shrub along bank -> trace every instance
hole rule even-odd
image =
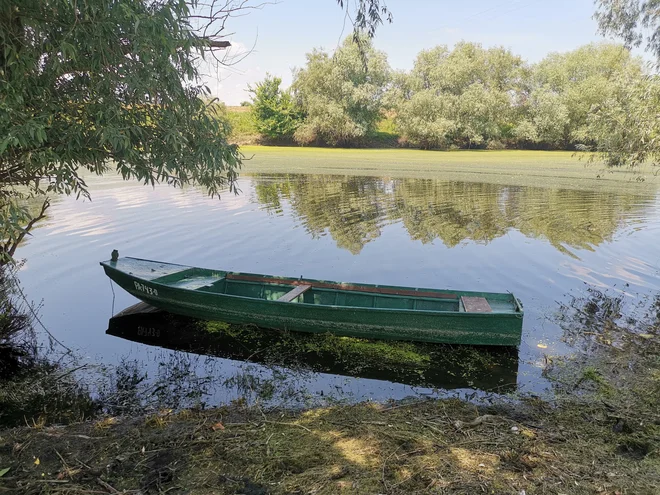
[[[587,45],[566,53],[552,53],[538,63],[530,64],[509,50],[499,47],[485,48],[476,43],[460,42],[453,47],[439,46],[420,51],[410,72],[393,71],[388,65],[386,54],[376,49],[365,39],[362,54],[350,37],[333,53],[315,49],[308,54],[306,65],[294,71],[292,87],[283,90],[280,78],[269,75],[250,89],[252,96],[250,107],[255,135],[263,143],[289,143],[346,147],[388,147],[393,145],[429,149],[587,149],[607,151],[632,138],[629,133],[637,129],[616,127],[622,116],[630,115],[641,123],[639,139],[652,133],[657,108],[658,78],[648,73],[642,62],[622,46],[604,43]],[[244,132],[236,130],[235,136],[240,137]]]

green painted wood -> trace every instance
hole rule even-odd
[[[339,335],[366,338],[419,341],[456,344],[516,346],[521,342],[523,311],[519,302],[511,293],[490,293],[333,282],[211,270],[133,258],[120,258],[101,263],[107,275],[122,288],[143,301],[172,313],[211,320],[254,324],[261,327],[318,333],[330,332]],[[466,313],[459,302],[462,297],[484,298],[492,310],[487,313]],[[311,285],[310,289],[292,301],[277,301],[300,285]]]
[[[124,310],[109,320],[107,334],[148,345],[247,362],[269,364],[298,371],[307,370],[319,373],[329,373],[352,377],[387,381],[428,388],[457,389],[468,388],[507,393],[516,391],[519,360],[516,347],[480,347],[477,352],[466,347],[449,349],[441,344],[411,343],[402,348],[399,342],[349,339],[338,346],[335,338],[326,335],[297,332],[285,332],[254,327],[230,326],[225,329],[214,323],[164,312],[145,303],[139,303]],[[292,347],[298,352],[292,353]]]

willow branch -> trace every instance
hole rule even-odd
[[[50,201],[48,197],[43,202],[41,210],[38,216],[33,218],[27,225],[23,230],[16,240],[5,245],[5,250],[8,255],[13,258],[16,250],[19,245],[25,237],[30,231],[37,222],[45,217],[46,211],[50,205]]]

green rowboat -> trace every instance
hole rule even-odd
[[[328,332],[338,335],[362,338],[419,341],[455,344],[516,346],[520,344],[523,314],[521,303],[510,293],[487,293],[334,282],[212,270],[134,258],[123,257],[101,263],[107,275],[122,288],[139,299],[153,306],[175,314],[239,324],[254,324],[263,328],[320,333]]]

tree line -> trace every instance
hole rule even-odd
[[[478,148],[599,149],[615,139],[624,140],[631,130],[622,128],[617,122],[636,111],[640,117],[656,115],[660,107],[658,79],[648,73],[642,61],[623,46],[609,43],[590,44],[566,53],[552,53],[535,65],[502,47],[486,48],[477,43],[461,42],[451,49],[443,45],[421,51],[409,72],[391,70],[385,53],[375,49],[367,37],[358,44],[351,36],[332,54],[316,49],[309,53],[304,67],[294,70],[292,86],[286,90],[281,87],[281,79],[270,75],[250,89],[255,127],[265,141],[291,141],[303,145],[358,146],[367,144],[385,115],[392,116],[400,145],[429,149]]]

